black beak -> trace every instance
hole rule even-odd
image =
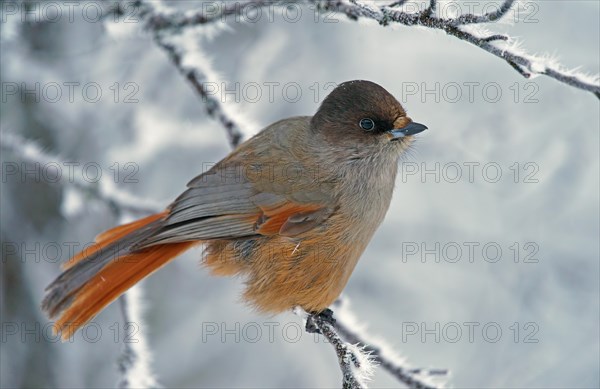
[[[397,139],[408,136],[414,135],[423,131],[429,128],[424,125],[419,123],[412,122],[407,125],[401,128],[391,130],[389,132],[393,137],[393,139]]]

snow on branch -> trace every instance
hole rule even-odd
[[[331,316],[327,319],[321,315],[307,314],[302,308],[296,307],[293,312],[305,319],[307,331],[321,333],[334,348],[342,374],[342,387],[350,389],[362,389],[367,387],[366,381],[370,379],[374,371],[374,362],[368,353],[365,353],[359,346],[350,344],[343,341],[336,331],[332,322],[334,320]]]
[[[515,0],[505,0],[501,5],[496,11],[487,13],[483,15],[465,14],[453,19],[450,19],[452,25],[456,26],[468,24],[481,23],[487,23],[496,21],[500,19],[507,14],[509,10],[514,6]]]
[[[119,389],[136,388],[156,388],[160,387],[150,367],[151,365],[152,355],[147,345],[148,343],[144,335],[145,333],[138,323],[143,323],[142,309],[143,305],[142,287],[138,284],[127,291],[127,293],[119,297],[119,302],[124,323],[125,336],[123,343],[123,350],[118,362],[119,368],[121,375],[117,386]]]
[[[204,102],[205,109],[208,115],[218,120],[225,130],[230,144],[233,148],[237,147],[243,138],[243,134],[239,126],[231,117],[231,115],[226,114],[221,102],[206,89],[207,82],[211,79],[206,76],[207,72],[203,72],[199,67],[192,67],[184,64],[183,56],[184,51],[181,51],[176,45],[165,40],[159,33],[155,37],[157,45],[163,49],[169,56],[172,62],[178,70],[189,82],[194,88]]]
[[[240,15],[251,10],[268,6],[275,4],[276,0],[253,0],[244,2],[235,1],[223,2],[217,6],[211,7],[210,3],[204,8],[205,12],[196,12],[192,11],[187,13],[154,13],[149,16],[147,23],[152,29],[156,31],[168,29],[177,30],[190,26],[213,23],[223,19],[230,15]]]
[[[408,387],[414,389],[433,389],[443,387],[444,382],[440,382],[440,377],[448,375],[448,370],[442,369],[409,368],[406,359],[400,356],[389,346],[385,340],[372,337],[366,330],[365,326],[360,324],[348,306],[349,304],[346,298],[340,297],[333,305],[336,315],[336,319],[334,328],[338,335],[348,343],[355,345],[363,345],[360,349],[363,353],[367,353],[372,361],[378,364],[400,382],[404,383]]]
[[[384,27],[394,23],[410,26],[420,26],[444,31],[448,34],[472,44],[504,60],[524,77],[529,78],[536,75],[544,75],[575,88],[591,92],[600,98],[600,80],[597,75],[591,76],[577,70],[569,70],[548,57],[529,54],[520,48],[521,42],[506,35],[483,32],[479,25],[499,21],[515,6],[516,0],[504,0],[496,10],[481,15],[465,14],[450,18],[436,16],[437,0],[430,0],[427,8],[418,12],[407,12],[401,8],[409,1],[403,0],[381,5],[382,1],[368,3],[360,0],[291,0],[281,1],[249,0],[245,2],[224,2],[220,7],[208,8],[204,7],[197,11],[161,13],[151,13],[147,20],[149,28],[156,32],[165,31],[179,32],[186,27],[208,24],[226,20],[227,15],[239,15],[251,9],[295,3],[315,5],[318,10],[342,14],[353,20],[362,18],[374,20]]]
[[[504,60],[523,76],[529,78],[534,75],[545,75],[576,88],[591,92],[600,98],[600,80],[597,76],[591,76],[575,70],[568,70],[554,61],[547,58],[529,54],[519,48],[520,43],[506,35],[484,33],[480,30],[470,27],[469,25],[495,22],[507,14],[514,4],[516,0],[505,0],[497,10],[483,15],[464,14],[454,18],[442,18],[435,16],[436,0],[431,0],[428,8],[420,12],[408,13],[391,6],[373,6],[357,0],[339,1],[325,1],[322,6],[324,10],[340,12],[355,20],[361,17],[373,19],[383,26],[393,23],[403,24],[409,26],[421,26],[443,30],[448,34],[470,43]],[[402,5],[406,2],[401,2],[397,5]]]
[[[399,356],[384,340],[375,338],[367,332],[365,326],[360,324],[348,306],[347,298],[341,297],[332,306],[335,310],[335,319],[333,311],[329,309],[319,314],[309,314],[299,307],[294,308],[294,313],[306,320],[306,331],[312,333],[316,332],[322,334],[332,346],[336,353],[342,374],[342,387],[356,389],[367,388],[366,382],[372,377],[375,368],[378,364],[397,380],[412,389],[436,389],[445,387],[445,382],[439,378],[448,375],[448,370],[442,369],[409,368],[406,359]]]
[[[202,100],[207,114],[218,121],[225,130],[230,144],[233,148],[237,147],[243,138],[243,133],[237,121],[241,121],[230,107],[213,95],[207,89],[207,85],[216,79],[216,73],[211,67],[206,55],[193,39],[176,39],[184,25],[193,25],[184,21],[177,21],[183,16],[174,12],[170,12],[169,8],[159,2],[145,1],[137,1],[133,3],[139,7],[141,17],[147,30],[151,33],[156,44],[163,49],[179,72],[191,85]],[[245,8],[236,2],[221,11],[227,14],[242,12]],[[204,24],[214,19],[198,14],[191,19],[197,24]],[[119,4],[112,12],[120,12]],[[268,2],[259,0],[260,6]]]

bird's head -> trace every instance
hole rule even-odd
[[[311,129],[316,133],[320,134],[333,145],[345,145],[352,148],[363,147],[367,153],[370,146],[380,150],[400,151],[406,148],[412,141],[414,135],[428,128],[424,125],[413,122],[407,115],[401,104],[391,94],[378,84],[368,81],[356,80],[342,83],[327,96],[314,116],[311,121]]]

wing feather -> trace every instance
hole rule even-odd
[[[319,225],[329,217],[335,208],[335,203],[331,194],[332,184],[315,185],[314,176],[290,181],[290,177],[271,171],[270,179],[254,180],[255,174],[240,174],[240,172],[261,172],[260,160],[272,161],[281,159],[281,155],[285,150],[270,148],[257,154],[253,154],[243,150],[238,150],[238,160],[248,161],[246,165],[224,160],[209,171],[193,179],[188,185],[188,189],[177,198],[169,207],[169,213],[160,229],[151,237],[142,242],[142,247],[166,243],[174,243],[187,241],[221,239],[236,239],[250,236],[279,234],[287,236],[293,236],[307,231]],[[293,158],[289,154],[286,158]]]

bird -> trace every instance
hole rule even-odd
[[[131,287],[192,247],[204,244],[202,263],[214,276],[242,276],[245,283],[243,298],[250,306],[265,314],[275,314],[299,307],[312,314],[326,313],[345,287],[358,261],[386,214],[392,198],[400,158],[414,143],[415,135],[427,129],[425,125],[413,122],[397,99],[379,84],[364,80],[342,82],[325,98],[314,115],[290,117],[273,123],[240,145],[222,160],[189,182],[186,189],[163,211],[108,230],[98,235],[93,245],[75,255],[63,264],[63,271],[46,289],[41,306],[50,319],[57,319],[53,326],[63,340],[68,338]]]

